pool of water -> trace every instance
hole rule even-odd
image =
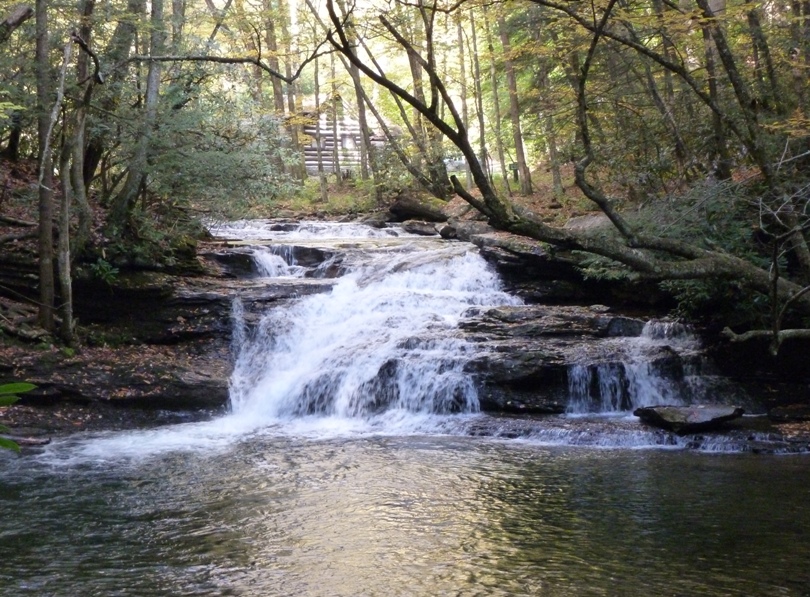
[[[807,595],[810,590],[810,489],[805,456],[717,455],[662,449],[594,449],[454,436],[302,435],[264,428],[241,435],[215,435],[216,422],[155,430],[67,438],[20,456],[0,454],[0,584],[3,595],[156,595],[325,596],[548,595]]]

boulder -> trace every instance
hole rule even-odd
[[[732,406],[711,406],[695,405],[686,407],[672,406],[656,406],[644,407],[636,409],[633,414],[641,419],[646,424],[672,431],[679,434],[688,434],[713,430],[719,428],[726,422],[740,417],[745,413],[743,408]]]
[[[424,236],[435,236],[437,233],[437,229],[434,223],[416,220],[408,220],[402,223],[402,229],[406,232],[413,234]]]
[[[472,237],[478,235],[490,233],[494,233],[494,229],[487,223],[482,221],[464,220],[457,220],[453,219],[447,223],[454,229],[457,238],[464,241],[471,241]]]
[[[363,217],[359,221],[362,223],[377,229],[382,229],[386,227],[390,218],[390,213],[384,212],[374,212]]]

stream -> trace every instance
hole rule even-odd
[[[480,413],[479,390],[466,365],[479,350],[457,330],[469,309],[520,305],[471,245],[409,235],[396,228],[377,229],[351,224],[310,223],[290,226],[261,221],[231,223],[213,229],[218,236],[242,240],[251,249],[259,277],[277,281],[308,278],[328,284],[326,290],[253,315],[238,297],[233,303],[233,360],[230,413],[216,419],[136,431],[73,434],[18,456],[0,453],[0,584],[2,595],[237,595],[241,596],[630,595],[810,595],[810,496],[806,456],[743,453],[736,442],[723,437],[695,442],[641,427],[630,409],[662,401],[687,404],[700,394],[700,372],[684,371],[689,383],[672,385],[644,360],[646,346],[664,343],[673,351],[694,351],[696,340],[686,332],[649,324],[637,339],[616,339],[628,357],[620,369],[579,365],[569,369],[567,414],[530,421]],[[298,261],[293,246],[324,255],[318,263]]]

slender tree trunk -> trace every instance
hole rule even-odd
[[[315,109],[317,117],[315,138],[317,147],[317,163],[321,200],[324,204],[328,202],[328,190],[323,161],[323,153],[321,129],[321,115],[319,69],[319,60],[316,59],[314,65],[314,83]]]
[[[306,179],[306,173],[303,153],[301,145],[301,125],[298,121],[300,117],[296,110],[296,85],[289,82],[286,86],[287,114],[287,126],[291,140],[291,149],[301,157],[299,163],[290,167],[290,172],[292,176],[302,181]],[[285,56],[284,65],[285,76],[290,79],[293,73],[292,42],[290,32],[290,22],[291,16],[290,7],[286,0],[278,0],[278,21],[280,25],[282,52]]]
[[[564,194],[557,141],[551,105],[549,101],[546,101],[541,118],[543,125],[545,139],[548,153],[549,165],[552,175],[553,192],[555,199],[560,197]],[[550,96],[549,67],[544,64],[540,68],[537,76],[538,84],[542,97]]]
[[[259,55],[260,49],[254,36],[254,30],[250,24],[250,20],[245,11],[244,0],[234,0],[234,10],[237,22],[238,28],[240,32],[243,44],[248,53],[254,55]],[[262,93],[263,73],[259,66],[252,66],[253,84],[251,87],[251,95],[256,102],[261,101]],[[258,40],[259,45],[262,42]]]
[[[264,0],[264,5],[266,14],[265,27],[265,38],[268,50],[267,63],[270,68],[277,72],[281,72],[279,64],[278,51],[278,43],[276,33],[275,21],[278,17],[278,8],[273,7],[271,0]],[[276,113],[280,118],[284,113],[284,97],[282,81],[276,77],[272,77],[271,82],[272,82],[274,109]]]
[[[359,127],[361,131],[362,141],[360,148],[360,174],[362,180],[369,180],[374,173],[375,169],[371,167],[373,148],[371,142],[363,90],[359,70],[357,66],[349,63],[349,73],[353,84],[357,109]],[[359,44],[352,18],[348,11],[344,0],[338,0],[338,5],[342,13],[347,20],[346,29],[347,33],[354,44],[353,50],[357,56],[356,46]]]
[[[755,64],[755,72],[761,97],[768,109],[778,113],[783,113],[784,109],[779,91],[779,84],[767,39],[763,31],[760,18],[761,12],[757,5],[751,0],[745,0],[751,7],[747,14],[747,19],[752,40],[752,53]]]
[[[86,138],[86,118],[92,92],[95,85],[95,79],[89,75],[89,57],[86,52],[79,52],[76,71],[78,82],[86,81],[85,91],[76,108],[74,137],[75,141],[72,146],[73,157],[69,172],[75,199],[78,210],[78,223],[73,245],[73,256],[80,255],[89,239],[92,225],[92,209],[87,198],[87,192],[84,176],[84,166]],[[92,40],[92,22],[91,18],[95,7],[95,0],[83,0],[81,8],[81,22],[78,30],[80,38],[90,47]]]
[[[36,0],[36,64],[39,164],[38,194],[39,198],[39,284],[40,288],[39,323],[45,330],[54,331],[54,302],[55,296],[53,258],[53,210],[52,206],[53,188],[53,177],[52,154],[50,147],[50,135],[52,126],[48,109],[52,94],[49,54],[49,28],[46,0]]]
[[[10,122],[10,129],[9,138],[6,146],[1,155],[8,160],[15,162],[19,160],[19,152],[22,135],[22,122],[20,112],[15,111],[10,114],[9,120]]]
[[[486,130],[485,117],[483,105],[482,80],[477,40],[476,24],[474,18],[475,10],[469,10],[470,21],[472,49],[474,89],[476,108],[479,130],[479,159],[487,175],[491,180],[491,175],[486,144]],[[472,174],[468,163],[467,167],[472,177]]]
[[[129,56],[133,43],[136,39],[137,29],[136,25],[140,17],[145,12],[146,0],[128,0],[126,14],[117,24],[109,44],[104,53],[109,64],[120,64]],[[83,169],[83,177],[86,186],[90,184],[103,158],[106,147],[106,137],[104,133],[96,133],[90,137],[86,148]],[[113,70],[109,75],[105,84],[106,92],[99,101],[103,112],[114,112],[119,104],[128,70],[124,67]]]
[[[462,118],[465,128],[469,131],[469,120],[467,100],[467,85],[466,70],[464,30],[463,29],[462,18],[463,12],[458,10],[456,20],[459,52],[458,56],[459,62],[459,67],[460,99],[462,111]],[[473,184],[471,170],[465,159],[465,170],[466,186],[469,190]]]
[[[502,175],[508,194],[512,194],[505,158],[501,126],[502,117],[498,89],[498,80],[495,61],[495,55],[489,21],[486,10],[484,10],[484,23],[489,55],[490,67],[490,75],[492,91],[496,148],[497,153]]]
[[[144,118],[141,134],[129,165],[129,172],[123,188],[113,200],[111,207],[108,224],[120,232],[126,228],[128,217],[145,182],[148,155],[157,117],[161,67],[161,63],[157,61],[150,61],[147,76]],[[153,56],[159,56],[163,54],[165,36],[163,14],[163,0],[151,0],[152,7],[150,23],[152,27],[149,53]]]
[[[528,166],[525,154],[520,121],[520,111],[518,97],[516,76],[511,58],[511,48],[505,21],[501,17],[498,21],[498,28],[505,57],[504,64],[509,92],[509,110],[513,133],[513,139],[520,178],[521,194],[528,195],[532,194],[532,184],[530,170]]]
[[[341,140],[338,121],[339,117],[338,103],[342,101],[339,94],[337,86],[335,57],[334,53],[330,53],[331,96],[332,131],[334,140],[333,147],[333,170],[336,184],[340,185],[342,180],[341,174],[340,149]]]
[[[172,0],[172,14],[171,21],[172,31],[171,46],[176,49],[181,47],[183,36],[183,31],[185,23],[186,0]]]
[[[72,306],[72,287],[70,233],[70,220],[71,204],[74,198],[71,176],[67,175],[71,168],[70,164],[71,158],[74,153],[75,138],[63,145],[60,163],[60,172],[64,173],[62,177],[62,196],[60,205],[58,243],[57,256],[59,285],[61,302],[58,310],[61,318],[60,337],[67,346],[73,345],[75,341]]]
[[[731,178],[730,157],[728,153],[725,129],[721,116],[713,111],[712,118],[714,136],[713,143],[716,164],[715,173],[720,180],[727,180]],[[705,25],[701,26],[705,49],[705,63],[708,80],[710,99],[719,106],[719,91],[716,58],[716,49],[712,40],[710,31]]]

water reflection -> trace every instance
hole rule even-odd
[[[32,458],[4,459],[0,482],[0,582],[9,595],[426,595],[801,595],[810,584],[810,518],[804,458],[699,455],[677,452],[587,450],[498,444],[463,438],[431,437],[310,440],[255,436],[218,453],[173,452],[138,461],[60,466],[38,464]]]

